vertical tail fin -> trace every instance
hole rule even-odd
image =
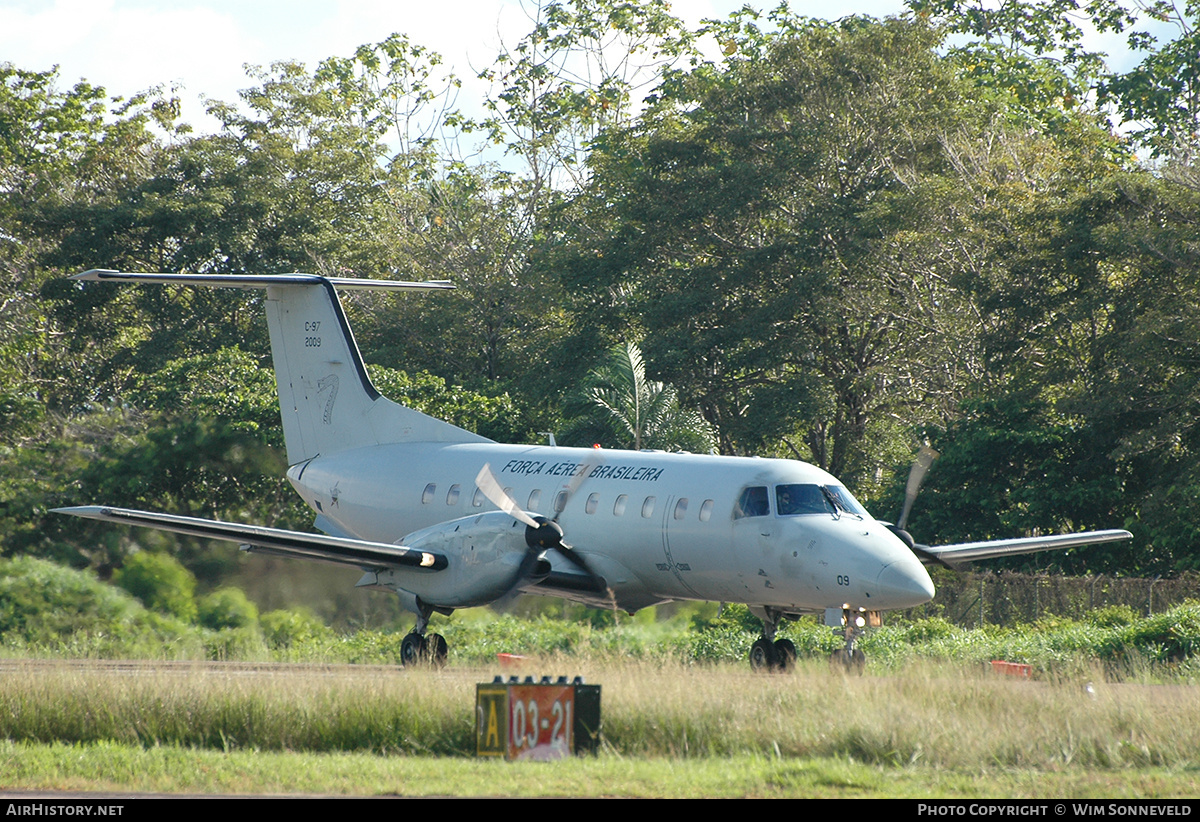
[[[449,284],[335,279],[300,274],[247,276],[133,273],[93,270],[73,277],[79,280],[177,284],[266,289],[267,317],[289,465],[323,454],[383,443],[434,441],[441,442],[488,442],[487,439],[386,399],[372,385],[335,290],[335,285],[343,288],[400,289],[447,288]]]

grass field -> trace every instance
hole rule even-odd
[[[90,746],[34,745],[0,742],[0,765],[4,788],[15,791],[66,791],[230,795],[542,797],[761,798],[813,797],[818,798],[1179,798],[1200,795],[1200,775],[1195,770],[1153,767],[1098,771],[1075,766],[1051,769],[1009,768],[951,771],[927,766],[885,767],[843,759],[812,757],[797,759],[748,755],[693,759],[600,757],[547,763],[514,763],[457,758],[296,753],[203,751],[166,747],[143,749],[104,743]]]
[[[527,670],[534,675],[580,674],[603,687],[604,744],[600,756],[555,763],[484,762],[472,758],[474,685],[498,673],[495,668],[453,667],[440,671],[359,666],[219,666],[199,664],[123,667],[85,664],[7,663],[0,679],[0,767],[0,786],[6,789],[356,795],[645,796],[1176,797],[1200,795],[1200,686],[1188,684],[1107,683],[1097,674],[1089,691],[1081,675],[1028,682],[999,678],[971,665],[923,664],[847,678],[814,661],[787,675],[755,675],[738,666],[640,662],[621,663],[549,658]]]

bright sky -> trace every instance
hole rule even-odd
[[[404,33],[414,42],[438,51],[458,76],[467,79],[492,62],[502,42],[513,43],[531,27],[519,0],[199,0],[0,0],[0,61],[9,61],[21,68],[42,71],[58,64],[64,88],[83,78],[123,97],[155,85],[181,84],[185,120],[204,131],[214,126],[204,121],[203,98],[236,101],[238,90],[250,85],[242,67],[246,63],[267,65],[274,61],[296,59],[312,67],[325,57],[350,55],[359,44],[380,42],[394,32]],[[903,0],[792,0],[792,8],[798,14],[835,19],[854,12],[882,16],[903,11]],[[704,18],[722,18],[745,4],[769,10],[777,0],[674,0],[671,9],[693,28]],[[1114,53],[1122,46],[1118,38],[1098,38],[1088,46]],[[468,96],[482,97],[481,87],[465,87],[458,104],[471,107]]]
[[[154,85],[181,83],[185,119],[202,128],[203,97],[235,101],[237,90],[249,86],[242,64],[266,65],[279,60],[297,59],[312,67],[327,56],[349,56],[358,45],[378,42],[395,32],[406,34],[410,40],[439,52],[458,76],[468,78],[492,63],[502,42],[513,43],[531,27],[518,0],[211,0],[0,0],[0,59],[24,69],[44,71],[58,64],[62,86],[68,87],[82,78],[124,97]],[[832,0],[822,3],[799,0],[792,7],[800,14],[836,18],[856,11],[881,16],[902,11],[902,0]],[[671,9],[694,28],[703,18],[722,17],[747,3],[743,0],[675,0]],[[773,8],[776,0],[750,0],[749,6]]]

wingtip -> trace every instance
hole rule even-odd
[[[85,281],[92,282],[101,281],[107,275],[115,275],[120,273],[119,271],[107,269],[100,269],[91,269],[69,276],[69,279],[77,281]]]
[[[104,518],[110,514],[111,508],[105,506],[91,505],[89,506],[72,506],[50,509],[51,513],[61,514],[88,518],[99,519]]]

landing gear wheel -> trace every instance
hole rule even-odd
[[[448,646],[445,639],[439,634],[430,634],[425,637],[427,654],[427,659],[434,667],[441,668],[446,665],[448,654]]]
[[[760,637],[752,646],[750,653],[750,663],[753,670],[757,671],[770,670],[777,665],[776,649],[774,644],[764,637]]]
[[[426,637],[411,631],[402,641],[400,652],[401,656],[401,661],[404,666],[410,666],[426,660],[428,649]]]
[[[862,674],[866,661],[865,654],[860,650],[855,648],[836,651],[830,656],[831,667],[836,671],[852,674]]]
[[[782,672],[790,671],[794,666],[797,655],[796,649],[794,644],[791,640],[785,639],[780,639],[775,641],[774,648],[776,659],[776,668]]]

